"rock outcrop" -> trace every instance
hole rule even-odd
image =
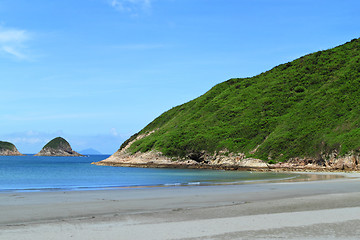
[[[45,145],[39,153],[35,154],[35,156],[84,156],[72,150],[71,146],[70,145],[64,138],[58,137],[57,137]]]
[[[206,169],[215,169],[238,170],[265,170],[269,169],[267,165],[264,161],[258,159],[246,158],[241,160],[235,157],[229,157],[223,158],[217,155],[217,158],[222,158],[222,160],[218,160],[214,161],[212,160],[198,161],[188,158],[170,158],[165,156],[160,152],[155,151],[151,151],[143,153],[139,152],[132,154],[125,151],[121,152],[117,152],[108,158],[99,162],[95,162],[92,164],[107,166],[137,167],[152,168],[183,168]]]
[[[325,160],[321,160],[310,158],[293,158],[286,162],[281,162],[274,164],[267,163],[260,159],[246,158],[244,154],[239,154],[219,152],[213,155],[207,155],[203,158],[198,158],[195,160],[188,157],[180,159],[178,158],[171,158],[164,156],[161,152],[153,151],[145,152],[130,153],[125,150],[120,150],[105,160],[98,162],[92,164],[110,166],[157,168],[187,168],[210,169],[240,170],[259,171],[313,171],[320,172],[324,171],[328,172],[337,171],[360,171],[360,156],[354,155],[349,155]],[[189,155],[192,157],[195,155]]]
[[[0,155],[3,156],[21,156],[24,154],[21,154],[18,150],[15,145],[9,142],[0,141]]]
[[[144,167],[167,168],[189,168],[222,169],[235,170],[239,169],[244,170],[267,170],[268,168],[267,164],[263,161],[259,159],[246,158],[244,154],[238,154],[230,153],[226,150],[217,152],[219,153],[210,154],[204,151],[200,152],[192,152],[183,158],[178,158],[174,157],[172,158],[165,156],[160,152],[152,150],[152,151],[141,153],[143,152],[132,153],[128,151],[129,147],[136,141],[148,136],[154,132],[154,131],[144,134],[139,135],[134,139],[128,143],[110,157],[102,161],[94,163],[92,164],[101,165],[112,166],[135,167]]]
[[[316,158],[307,157],[301,158],[293,158],[286,162],[282,162],[274,164],[269,164],[270,169],[295,170],[301,170],[324,171],[360,171],[360,156],[352,152],[344,156],[339,156],[336,150],[334,152],[328,155],[323,155]]]
[[[211,154],[205,151],[195,152],[189,152],[186,157],[180,158],[164,156],[161,152],[152,150],[153,151],[132,153],[129,150],[130,146],[135,142],[150,135],[155,131],[138,135],[123,145],[120,149],[107,159],[92,164],[111,166],[136,167],[172,168],[202,168],[215,169],[238,170],[265,171],[360,171],[360,156],[352,152],[345,156],[340,156],[336,150],[329,154],[323,154],[316,158],[306,157],[308,158],[292,158],[285,162],[270,164],[258,159],[246,157],[244,153],[231,153],[227,149]]]

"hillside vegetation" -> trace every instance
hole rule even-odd
[[[280,65],[271,70],[250,78],[235,78],[219,84],[203,95],[189,102],[173,108],[157,118],[137,134],[146,133],[156,129],[152,134],[133,143],[129,149],[132,153],[156,150],[168,156],[184,157],[203,151],[210,153],[226,149],[231,152],[244,153],[249,157],[256,157],[264,160],[283,161],[293,157],[316,157],[336,151],[343,155],[350,152],[359,152],[360,145],[360,39],[355,39],[350,42],[332,49],[318,52],[304,56],[291,62]],[[138,135],[136,134],[124,143],[121,148]]]
[[[16,149],[15,145],[9,142],[0,141],[0,150],[4,149],[5,150],[14,151]]]
[[[44,148],[49,148],[56,149],[64,147],[66,148],[70,148],[70,144],[63,138],[61,137],[57,137],[53,139],[46,144],[43,148],[46,149]]]

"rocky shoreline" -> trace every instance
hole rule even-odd
[[[60,150],[47,149],[43,149],[38,153],[33,156],[43,156],[60,157],[67,157],[80,156],[84,156],[74,151]]]
[[[132,153],[128,150],[133,143],[148,136],[156,130],[143,134],[136,134],[122,145],[119,150],[108,158],[99,162],[93,162],[92,164],[104,166],[132,167],[151,168],[178,168],[201,169],[241,170],[246,171],[266,171],[287,172],[291,171],[314,172],[347,172],[360,171],[360,155],[352,152],[344,156],[341,155],[335,150],[329,154],[321,154],[316,158],[312,157],[294,158],[290,159],[286,162],[280,162],[272,164],[259,159],[246,157],[245,153],[234,153],[230,152],[226,149],[211,154],[205,151],[195,152],[189,152],[184,158],[176,157],[170,157],[164,156],[161,152],[153,151]]]
[[[189,153],[186,157],[181,158],[164,156],[161,152],[155,151],[131,153],[128,148],[136,141],[148,136],[154,132],[153,131],[146,134],[138,135],[133,139],[122,145],[120,149],[108,158],[99,162],[93,162],[92,164],[104,166],[132,167],[151,168],[177,168],[200,169],[242,170],[245,171],[285,171],[324,172],[331,172],[360,171],[360,156],[353,153],[341,157],[336,150],[329,154],[323,154],[316,158],[292,158],[286,162],[282,162],[271,164],[259,159],[246,157],[245,153],[233,153],[226,150],[221,151],[211,154],[205,151]]]
[[[190,169],[205,169],[218,170],[241,171],[246,171],[269,172],[360,172],[360,169],[349,169],[329,168],[318,166],[306,166],[290,165],[286,163],[274,164],[270,164],[266,167],[258,167],[250,166],[246,167],[237,165],[219,164],[218,165],[202,164],[198,163],[194,164],[182,163],[167,163],[169,164],[151,162],[147,163],[134,163],[113,161],[109,161],[105,162],[101,161],[99,162],[95,162],[91,163],[93,164],[101,166],[126,167],[149,168],[167,168]]]
[[[228,170],[249,171],[271,171],[271,168],[250,167],[237,166],[233,165],[234,166],[228,165],[218,165],[196,164],[187,164],[171,163],[167,164],[147,163],[130,163],[108,162],[106,163],[102,162],[93,162],[92,164],[103,166],[125,167],[149,168],[167,168],[188,169],[201,169],[222,170]]]
[[[0,156],[25,156],[22,154],[17,150],[16,150],[0,149]]]
[[[107,166],[129,167],[152,168],[175,168],[198,169],[236,170],[245,171],[264,171],[287,172],[291,171],[314,172],[351,172],[360,170],[359,157],[354,155],[336,158],[332,158],[328,160],[317,160],[310,158],[296,158],[292,159],[287,162],[272,164],[267,163],[259,159],[247,158],[242,154],[238,154],[230,153],[226,154],[222,153],[211,156],[208,156],[199,161],[188,158],[177,159],[164,156],[159,152],[151,151],[152,152],[129,154],[125,149],[117,152],[103,161],[91,163],[96,165]]]

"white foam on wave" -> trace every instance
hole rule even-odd
[[[168,184],[164,184],[164,186],[179,186],[183,184],[180,183],[166,183]]]
[[[189,182],[188,185],[200,185],[202,183],[198,182]]]

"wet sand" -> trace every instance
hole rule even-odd
[[[143,239],[304,239],[358,239],[360,232],[360,174],[344,174],[348,177],[329,180],[294,182],[278,182],[214,186],[198,186],[108,190],[61,192],[4,193],[0,193],[0,239]]]

